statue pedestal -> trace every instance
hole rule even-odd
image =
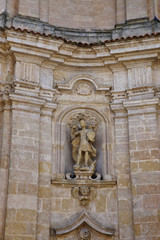
[[[79,170],[78,171],[74,171],[75,175],[76,175],[76,179],[91,179],[91,178],[94,173],[94,171]]]

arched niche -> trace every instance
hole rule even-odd
[[[56,119],[54,126],[54,150],[53,169],[53,173],[54,175],[58,174],[64,177],[66,173],[70,172],[73,173],[73,168],[74,162],[72,156],[71,139],[70,134],[70,130],[71,130],[69,125],[70,119],[78,114],[88,114],[93,117],[97,120],[98,125],[96,133],[96,140],[94,146],[95,147],[97,151],[96,158],[95,158],[97,162],[96,167],[96,172],[101,173],[103,178],[104,174],[105,175],[109,174],[110,170],[108,165],[109,159],[107,148],[108,130],[107,132],[108,126],[108,122],[101,112],[94,108],[90,106],[77,106],[73,107],[70,107],[62,111]]]

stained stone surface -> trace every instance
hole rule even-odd
[[[79,231],[84,228],[91,234],[87,237],[96,240],[110,239],[115,240],[160,240],[159,216],[160,212],[160,165],[159,161],[160,119],[160,68],[159,51],[160,47],[159,32],[159,1],[154,1],[136,0],[123,0],[107,1],[108,5],[103,8],[104,1],[74,1],[14,0],[0,0],[0,134],[0,240],[31,240],[76,239],[80,238]],[[95,174],[93,178],[77,179],[74,174],[74,160],[72,156],[70,120],[79,114],[92,116],[97,122],[97,127],[94,145],[96,152],[96,161]],[[94,199],[88,192],[81,194],[80,189],[94,189]],[[95,15],[97,8],[105,11],[100,15]],[[72,194],[72,189],[78,189],[78,195]],[[106,7],[110,14],[105,14]],[[86,204],[79,203],[83,199]],[[66,39],[58,38],[54,36],[60,36]]]

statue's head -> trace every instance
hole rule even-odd
[[[86,124],[84,119],[81,119],[80,122],[80,124],[82,128],[86,126]]]

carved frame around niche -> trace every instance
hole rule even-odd
[[[97,120],[98,124],[99,131],[101,131],[101,136],[98,137],[101,138],[101,146],[100,152],[101,150],[102,167],[101,165],[102,172],[102,176],[110,175],[111,171],[110,166],[111,159],[110,158],[110,154],[108,154],[107,141],[108,143],[108,120],[106,116],[100,111],[98,107],[94,106],[88,102],[81,103],[73,101],[73,105],[69,106],[69,105],[64,109],[55,117],[55,121],[53,124],[53,157],[54,155],[53,164],[53,180],[56,174],[60,178],[65,178],[66,171],[65,170],[66,154],[65,149],[67,130],[69,131],[69,123],[71,118],[79,114],[88,114]],[[109,87],[101,87],[96,84],[95,80],[87,76],[79,76],[76,78],[72,79],[69,83],[59,84],[57,86],[61,94],[63,100],[63,96],[67,96],[71,94],[75,100],[77,95],[84,98],[89,96],[93,100],[97,94],[101,94],[104,98],[109,93],[110,89]],[[87,91],[83,92],[84,88],[80,88],[83,84],[88,86]]]

